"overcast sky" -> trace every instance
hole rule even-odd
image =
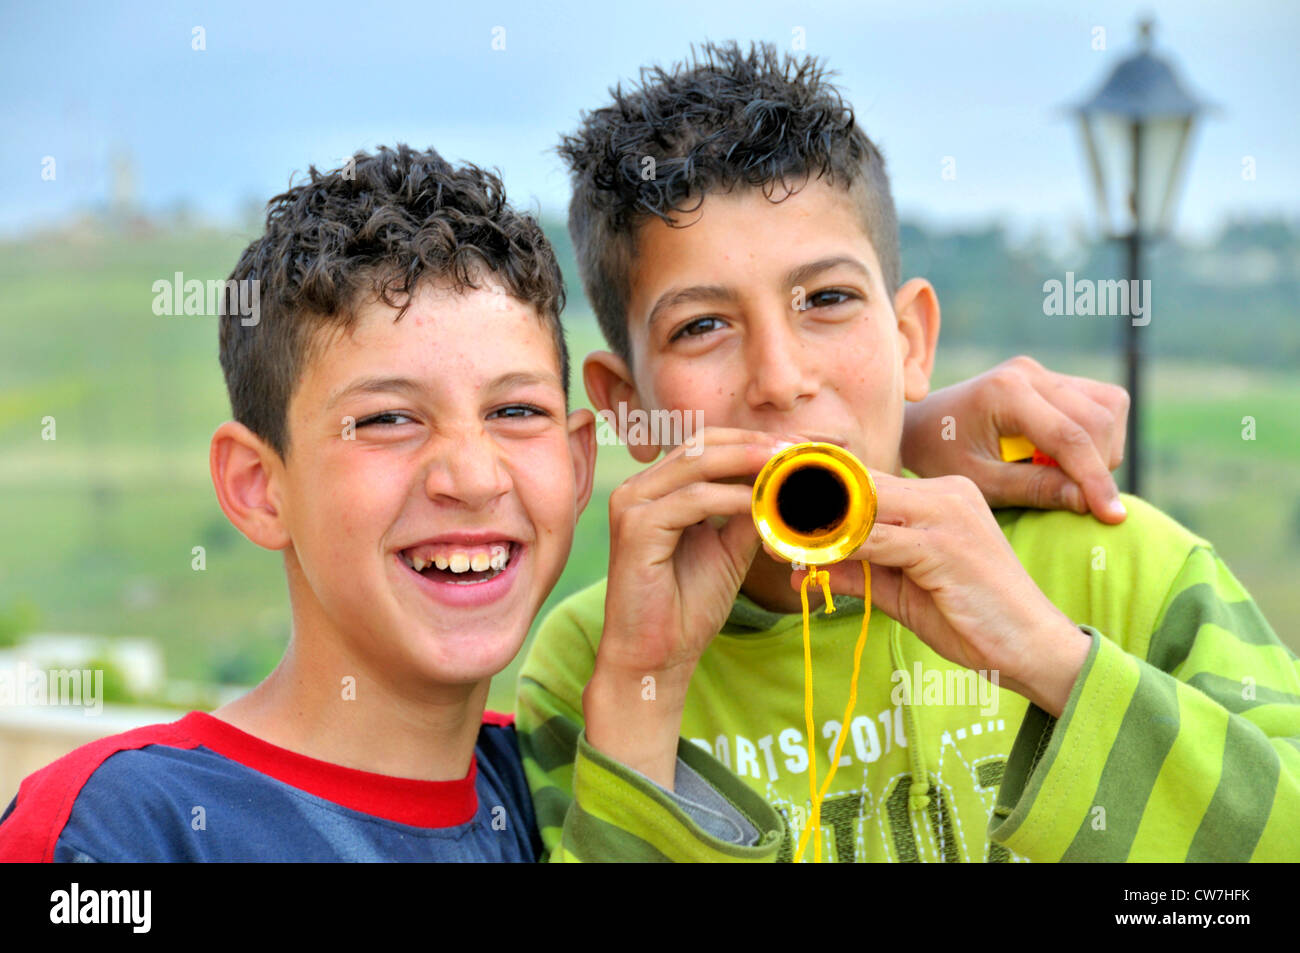
[[[900,211],[942,226],[1006,220],[1019,232],[1040,227],[1057,236],[1095,225],[1080,141],[1059,107],[1090,95],[1134,43],[1137,20],[1148,11],[1156,17],[1156,52],[1170,57],[1190,90],[1222,107],[1198,131],[1175,222],[1186,236],[1206,235],[1231,215],[1283,214],[1300,220],[1300,55],[1300,4],[1293,2],[938,2],[883,3],[863,0],[818,4],[814,13],[785,2],[553,2],[263,3],[8,3],[0,13],[0,121],[0,231],[12,234],[107,200],[113,154],[132,155],[139,201],[155,210],[184,202],[207,215],[228,218],[250,200],[264,201],[310,163],[332,167],[355,149],[402,141],[502,169],[513,202],[560,212],[567,202],[567,181],[553,149],[558,133],[574,128],[581,110],[602,105],[613,81],[634,77],[640,64],[678,60],[694,40],[767,39],[788,50],[801,29],[807,51],[828,60],[864,128],[886,153]],[[40,177],[45,156],[55,157],[55,181]],[[955,158],[956,180],[942,178],[944,156]],[[1093,50],[1095,27],[1105,28],[1105,51]],[[1256,178],[1241,176],[1245,156],[1254,158]],[[505,50],[491,48],[497,27],[504,29]],[[205,50],[193,50],[195,27],[201,27]]]

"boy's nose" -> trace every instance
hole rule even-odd
[[[473,509],[483,508],[512,488],[511,478],[501,459],[499,447],[485,433],[459,435],[443,441],[429,468],[426,480],[426,491],[431,500],[458,503]]]
[[[746,398],[751,408],[784,411],[793,410],[802,401],[814,396],[817,390],[816,379],[808,365],[809,354],[806,346],[792,326],[792,316],[787,303],[784,313],[774,314],[752,325],[745,350],[747,380]]]

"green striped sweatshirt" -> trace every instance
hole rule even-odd
[[[997,518],[1022,563],[1045,594],[1092,638],[1089,654],[1059,720],[979,674],[949,663],[878,610],[873,612],[854,717],[841,725],[863,602],[839,597],[835,614],[813,614],[815,739],[805,738],[801,617],[767,612],[740,595],[726,625],[701,658],[688,693],[679,752],[693,764],[726,767],[784,818],[784,831],[751,848],[737,848],[692,828],[690,859],[791,860],[795,841],[808,819],[809,746],[814,744],[820,783],[840,732],[848,732],[833,788],[822,806],[823,857],[837,861],[1231,861],[1300,859],[1300,667],[1210,545],[1138,498],[1124,497],[1130,516],[1117,527],[1064,511],[1003,510]],[[574,792],[597,780],[573,767],[582,740],[581,691],[591,675],[602,627],[604,582],[564,600],[542,623],[519,679],[517,710],[521,747],[545,849],[571,858],[592,838],[608,839],[608,821],[573,805]],[[660,850],[657,824],[639,830],[620,826],[620,855],[628,859],[689,859]]]

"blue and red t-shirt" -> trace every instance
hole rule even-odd
[[[531,800],[519,753],[512,716],[486,712],[467,777],[454,781],[432,782],[386,776],[321,761],[273,745],[197,710],[172,723],[147,726],[89,743],[27,777],[0,819],[0,862],[93,861],[534,861],[540,848]]]

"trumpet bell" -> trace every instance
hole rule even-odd
[[[764,542],[784,559],[807,565],[825,566],[846,559],[864,543],[874,524],[877,505],[876,486],[865,466],[851,453],[833,444],[809,442],[792,446],[772,457],[759,473],[754,485],[751,507],[753,520]]]

